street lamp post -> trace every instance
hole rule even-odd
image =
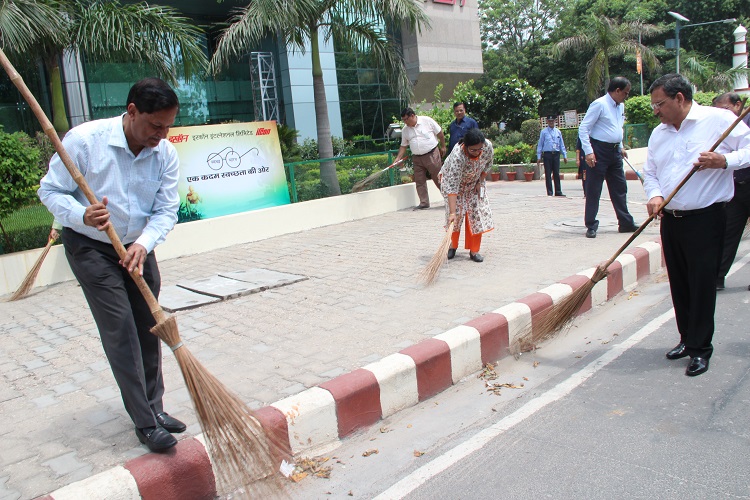
[[[731,23],[736,22],[735,18],[700,23],[688,24],[681,24],[684,22],[689,22],[690,20],[684,16],[674,11],[670,11],[667,13],[675,19],[675,36],[676,58],[676,73],[679,75],[680,71],[679,59],[680,55],[680,32],[682,28],[704,25],[719,23]]]

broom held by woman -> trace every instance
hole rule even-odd
[[[99,200],[91,205],[56,153],[51,160],[48,174],[42,179],[39,191],[40,199],[64,227],[62,238],[67,259],[84,293],[99,331],[103,347],[120,390],[126,410],[135,424],[137,437],[153,451],[162,451],[175,445],[177,441],[169,432],[184,432],[185,425],[164,412],[162,402],[164,392],[160,339],[149,331],[156,324],[149,307],[129,273],[137,269],[157,298],[161,280],[153,249],[166,238],[176,222],[179,197],[177,190],[178,158],[174,147],[165,139],[179,109],[179,102],[173,90],[162,80],[150,78],[139,81],[129,91],[124,115],[85,123],[69,131],[63,140],[64,147]],[[127,249],[127,255],[121,260],[105,231],[111,226]]]

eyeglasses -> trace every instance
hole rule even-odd
[[[655,111],[661,107],[666,101],[670,99],[669,97],[668,97],[663,100],[656,103],[651,103],[650,106],[653,111]]]
[[[480,148],[467,148],[467,151],[474,154],[480,153],[483,151],[483,147],[478,147]]]

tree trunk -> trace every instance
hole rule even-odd
[[[313,85],[316,116],[317,137],[319,158],[333,158],[333,148],[325,89],[321,64],[318,31],[317,26],[311,28],[311,50]],[[328,196],[341,194],[334,161],[326,161],[320,163],[320,171],[321,181],[326,187]]]
[[[52,122],[56,131],[61,134],[67,132],[70,128],[66,113],[59,61],[57,55],[48,55],[45,59],[45,63],[49,74],[50,82],[50,92],[52,108]]]

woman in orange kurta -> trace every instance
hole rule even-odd
[[[479,129],[470,129],[446,159],[441,171],[441,191],[446,200],[446,224],[454,223],[451,247],[448,252],[448,260],[455,256],[462,224],[465,220],[465,248],[470,250],[470,259],[476,262],[482,262],[483,258],[479,253],[482,234],[495,228],[489,201],[485,194],[485,177],[491,170],[493,159],[493,147],[491,142],[487,140]]]

